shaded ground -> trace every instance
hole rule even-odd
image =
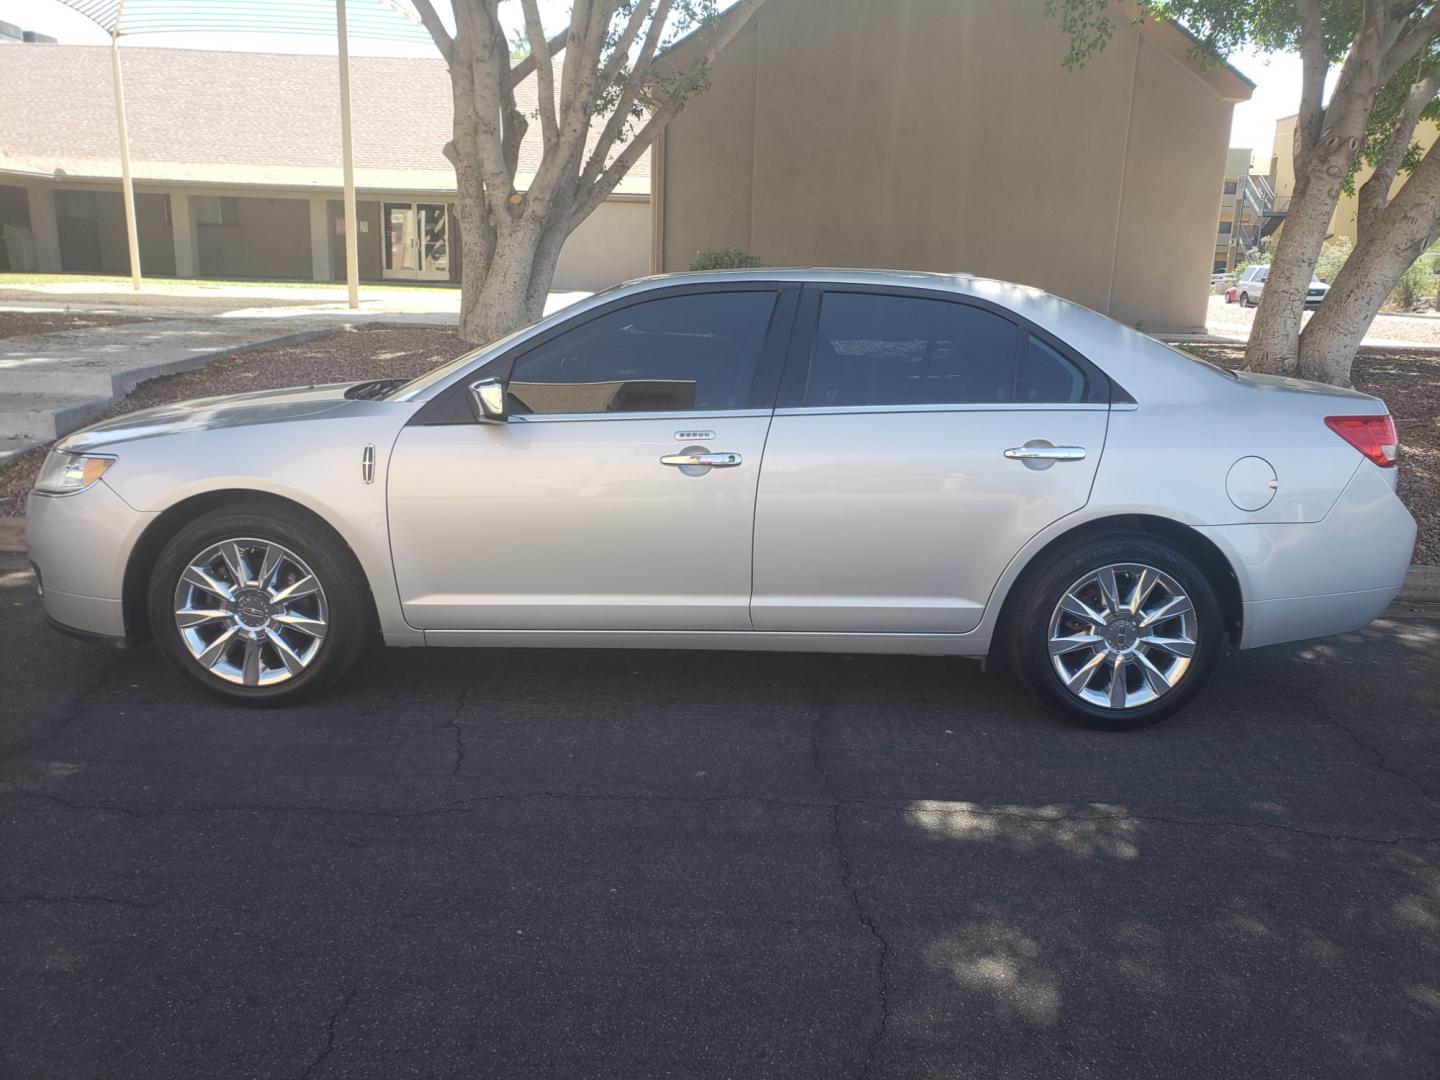
[[[1440,564],[1440,353],[1366,347],[1359,351],[1351,376],[1356,389],[1383,398],[1394,416],[1400,441],[1399,493],[1419,525],[1414,562],[1425,564]],[[1243,346],[1184,343],[1178,347],[1227,366],[1237,366],[1243,361]]]
[[[0,339],[11,338],[64,331],[82,330],[150,321],[147,317],[134,315],[90,312],[80,313],[57,311],[29,312],[0,311]]]
[[[1092,735],[1057,723],[1009,683],[957,660],[708,653],[430,650],[378,652],[322,702],[284,710],[240,709],[209,700],[163,666],[152,648],[120,653],[47,632],[28,575],[0,567],[0,1068],[0,1076],[85,1078],[506,1076],[715,1077],[1420,1077],[1440,1072],[1440,622],[1393,616],[1359,635],[1232,656],[1191,709],[1162,727],[1129,736]]]
[[[104,413],[110,416],[189,399],[267,389],[388,377],[414,377],[470,349],[452,329],[422,326],[386,326],[377,324],[340,332],[297,345],[240,352],[197,370],[146,381]],[[0,470],[0,516],[23,514],[25,501],[46,451],[39,448],[15,459],[8,467]]]

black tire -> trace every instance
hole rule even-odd
[[[311,697],[331,685],[353,666],[373,637],[375,622],[373,604],[363,574],[352,555],[327,531],[303,514],[270,502],[239,502],[205,514],[181,528],[163,548],[152,571],[148,597],[148,615],[152,634],[165,659],[202,688],[225,699],[253,705],[277,705]],[[184,642],[175,617],[176,590],[189,564],[209,547],[239,537],[279,544],[300,557],[320,583],[326,608],[327,629],[304,669],[273,685],[241,685],[221,678],[200,664]]]
[[[1250,308],[1252,305],[1248,293],[1242,292],[1239,298],[1239,303],[1242,308]]]
[[[1055,712],[1089,729],[1104,731],[1130,731],[1156,724],[1187,705],[1207,681],[1225,647],[1225,627],[1215,590],[1203,571],[1184,551],[1166,540],[1146,535],[1112,535],[1093,538],[1054,552],[1022,582],[1008,621],[1009,663],[1031,692]],[[1093,704],[1067,689],[1050,658],[1051,622],[1065,593],[1088,575],[1115,564],[1137,564],[1160,571],[1184,589],[1194,610],[1194,653],[1172,688],[1149,702],[1128,708],[1112,708]],[[1131,679],[1144,677],[1143,670]]]

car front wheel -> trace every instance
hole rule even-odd
[[[327,687],[357,660],[368,639],[369,597],[352,562],[331,537],[301,515],[281,508],[255,505],[223,509],[204,515],[181,529],[164,548],[152,573],[149,596],[149,626],[162,652],[171,663],[204,688],[223,697],[255,704],[291,701]]]
[[[1179,548],[1159,538],[1098,538],[1058,554],[1023,586],[1011,627],[1012,663],[1030,689],[1055,711],[1089,728],[1110,731],[1134,730],[1159,722],[1189,703],[1209,676],[1223,648],[1224,630],[1218,600],[1204,572]]]

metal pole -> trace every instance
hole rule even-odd
[[[345,0],[336,0],[341,106],[345,241],[348,305],[352,310],[359,307],[358,280],[358,233],[352,145],[346,4]]]
[[[141,287],[141,272],[134,193],[131,175],[121,63],[118,46],[120,18],[123,7],[123,0],[117,9],[116,21],[111,33],[112,41],[112,69],[121,161],[123,198],[125,210],[130,266],[133,290],[139,291]]]

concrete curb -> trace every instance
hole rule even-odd
[[[21,516],[11,517],[0,517],[0,554],[15,554],[22,555],[26,553],[25,534],[25,518]]]
[[[1396,599],[1400,601],[1422,603],[1440,603],[1440,565],[1412,564],[1400,593]]]

